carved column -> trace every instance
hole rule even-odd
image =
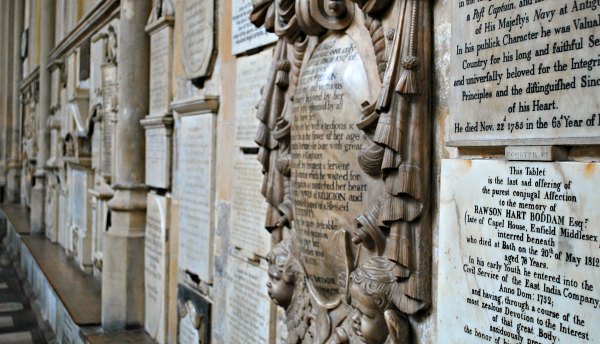
[[[0,168],[2,172],[0,174],[0,189],[4,189],[6,184],[6,171],[8,152],[7,148],[8,138],[8,128],[12,110],[12,82],[13,78],[12,71],[13,60],[10,54],[13,49],[12,33],[14,28],[11,18],[14,5],[14,1],[6,1],[2,3],[2,10],[3,16],[1,44],[2,50],[4,52],[0,58],[1,63],[0,66],[2,70],[0,76],[3,81],[0,95],[2,98],[0,103],[1,105],[2,116],[0,124],[2,147],[0,147]]]
[[[143,325],[144,319],[144,239],[146,208],[146,188],[144,184],[145,172],[144,164],[145,156],[144,131],[139,121],[148,113],[149,87],[149,39],[145,31],[145,26],[151,7],[151,2],[128,0],[121,4],[122,11],[118,41],[119,53],[117,58],[119,74],[119,110],[116,124],[115,175],[113,179],[114,197],[108,204],[111,214],[111,228],[105,233],[104,260],[104,268],[102,278],[102,325],[105,330],[114,331]]]
[[[19,187],[20,167],[19,154],[20,132],[20,106],[19,87],[22,76],[22,62],[20,54],[21,39],[21,35],[23,31],[24,11],[24,0],[15,0],[13,17],[14,23],[13,38],[13,55],[12,53],[13,66],[12,70],[13,76],[11,88],[13,96],[11,105],[12,109],[12,116],[7,117],[8,134],[7,141],[7,153],[8,157],[7,164],[6,197],[7,202],[15,203],[19,201]]]
[[[48,68],[49,54],[54,45],[54,32],[55,6],[54,2],[46,1],[42,3],[41,19],[40,44],[39,99],[39,103],[37,116],[38,130],[38,147],[36,159],[35,184],[32,191],[31,210],[31,227],[32,233],[43,233],[45,225],[44,209],[45,199],[45,165],[48,158],[49,148],[49,130],[47,124],[47,119],[50,113],[51,93],[51,74]]]

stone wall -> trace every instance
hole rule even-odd
[[[486,299],[472,283],[486,284],[490,298],[507,295],[489,275],[460,270],[457,261],[492,262],[494,255],[511,254],[509,246],[523,244],[521,268],[543,248],[518,239],[492,240],[499,247],[488,247],[486,230],[505,235],[501,222],[534,227],[550,224],[542,219],[515,218],[510,205],[500,205],[498,218],[477,213],[492,197],[479,189],[505,183],[500,171],[546,171],[551,182],[573,183],[580,202],[563,211],[585,232],[583,221],[595,221],[588,209],[594,186],[584,181],[595,175],[598,142],[597,65],[598,27],[596,6],[576,2],[572,8],[543,3],[488,1],[482,8],[471,1],[281,0],[268,1],[232,0],[78,1],[6,0],[1,4],[0,67],[0,129],[0,185],[5,203],[19,204],[30,218],[32,235],[43,235],[74,261],[76,268],[102,285],[101,328],[105,333],[140,327],[159,343],[433,342],[475,341],[487,336],[498,342],[522,325],[537,331],[527,339],[571,338],[546,316],[537,316],[531,328],[514,314],[500,320],[478,303]],[[584,248],[584,269],[543,261],[551,272],[577,281],[574,295],[589,296],[598,277],[594,253]],[[580,86],[564,88],[556,93],[518,91],[524,76],[543,80],[572,71]],[[556,300],[566,302],[559,315],[577,314],[576,330],[595,338],[586,322],[591,311],[561,297],[530,290],[535,305]],[[550,59],[574,60],[578,51],[587,58],[537,76]],[[573,238],[547,232],[542,239],[552,238],[571,248]],[[521,178],[515,192],[544,189]],[[369,329],[360,315],[372,311],[379,321]],[[503,30],[516,31],[529,44],[501,36]],[[503,268],[496,259],[500,271],[520,282],[522,274]],[[558,252],[577,261],[574,250],[552,246]],[[385,292],[360,289],[365,279]],[[504,333],[487,331],[501,322]],[[470,50],[471,43],[480,44],[475,58]],[[6,245],[20,245],[13,235]],[[538,101],[535,112],[525,103]],[[367,339],[372,331],[382,338]]]

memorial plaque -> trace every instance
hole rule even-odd
[[[168,215],[169,211],[168,198],[151,193],[147,197],[147,208],[145,242],[145,319],[145,329],[148,334],[159,343],[165,343],[167,339],[168,263],[168,230],[167,225],[169,221]]]
[[[102,85],[103,113],[101,143],[101,162],[102,168],[100,173],[104,176],[111,176],[113,171],[112,151],[114,144],[113,140],[114,140],[113,134],[115,125],[115,113],[118,109],[117,96],[118,89],[117,82],[117,66],[109,63],[104,65],[102,68]]]
[[[68,247],[68,234],[70,229],[68,224],[69,222],[69,211],[70,203],[66,193],[63,191],[59,191],[59,218],[58,239],[59,245],[65,249],[69,248]]]
[[[167,189],[170,185],[171,163],[171,129],[156,127],[146,128],[145,135],[146,133],[146,184],[150,186]]]
[[[100,133],[101,122],[95,122],[91,140],[91,166],[95,171],[99,172],[101,167],[100,162],[100,147],[101,143],[100,139],[101,131]]]
[[[114,132],[116,124],[114,120],[114,113],[110,112],[105,112],[105,116],[102,122],[102,130],[101,139],[102,143],[101,148],[101,174],[108,177],[112,176],[113,162],[113,154],[112,150],[114,137]]]
[[[101,264],[103,257],[103,252],[104,234],[107,229],[108,214],[108,210],[107,201],[110,196],[105,194],[100,194],[98,198],[96,198],[96,216],[94,220],[96,231],[93,235],[93,254],[94,264]]]
[[[76,52],[73,52],[66,58],[67,82],[66,86],[67,90],[67,100],[71,101],[75,99],[77,94],[77,71],[76,73],[77,57]]]
[[[600,165],[592,163],[553,163],[468,160],[444,160],[442,164],[441,187],[438,310],[438,343],[479,343],[484,342],[507,343],[577,343],[600,341],[600,328],[595,324],[600,304],[598,285],[600,281],[600,262],[597,224],[600,220],[597,209],[599,189],[597,181],[600,176]]]
[[[431,122],[429,111],[431,13],[429,1],[330,1],[317,0],[308,2],[261,2],[253,1],[252,22],[276,31],[280,38],[274,52],[272,64],[257,112],[259,123],[256,137],[265,178],[261,191],[268,205],[265,226],[277,243],[267,255],[269,267],[269,294],[275,303],[286,311],[287,342],[340,343],[409,343],[412,331],[410,318],[430,305],[430,250],[429,181]]]
[[[179,265],[181,269],[198,275],[200,279],[208,283],[212,281],[213,251],[212,241],[214,202],[214,168],[213,164],[215,151],[215,120],[213,115],[209,113],[199,115],[181,117],[178,138],[177,191],[180,205],[179,212]]]
[[[269,69],[272,63],[273,49],[267,49],[257,54],[246,57],[241,57],[236,60],[236,85],[235,108],[235,122],[236,126],[235,145],[241,147],[256,147],[254,140],[258,124],[256,120],[256,106],[260,98],[260,91],[265,82],[265,71]]]
[[[462,0],[453,2],[452,29],[452,70],[451,113],[448,130],[450,145],[557,144],[598,144],[600,140],[600,103],[597,96],[600,83],[600,57],[597,50],[600,45],[600,21],[596,3],[587,1],[564,2],[558,1],[528,1],[512,2],[492,1],[488,2]]]
[[[262,178],[261,165],[257,160],[255,155],[238,153],[235,158],[234,163],[234,173],[233,188],[234,192],[232,202],[230,240],[232,245],[243,252],[247,256],[252,258],[254,254],[265,257],[270,249],[271,243],[271,237],[269,233],[264,230],[264,219],[266,215],[267,205],[263,202],[256,202],[262,198],[260,191],[262,184]]]
[[[271,303],[265,286],[268,280],[267,271],[251,264],[235,258],[228,259],[226,291],[226,309],[224,331],[224,343],[239,344],[246,343],[269,344],[270,316]]]
[[[234,55],[275,42],[278,38],[275,34],[267,32],[264,28],[258,28],[250,22],[250,14],[252,11],[252,0],[233,0],[232,7],[232,51]]]
[[[172,28],[167,25],[151,33],[150,74],[150,116],[156,115],[161,116],[168,112],[170,107],[171,93],[171,77],[172,55]]]
[[[105,57],[104,50],[104,40],[100,39],[96,41],[92,38],[91,52],[91,56],[90,85],[90,91],[89,95],[90,99],[90,104],[94,105],[100,103],[102,98],[102,65],[104,62]]]
[[[71,180],[70,189],[71,205],[70,209],[71,215],[72,232],[70,233],[71,239],[71,243],[70,248],[73,252],[75,259],[82,269],[87,269],[92,263],[92,237],[87,226],[91,227],[90,201],[91,197],[88,193],[88,188],[91,184],[91,175],[87,170],[71,167]]]
[[[103,106],[105,111],[118,111],[117,96],[117,89],[118,81],[117,66],[111,63],[107,63],[102,66],[101,77],[102,75],[102,96]]]
[[[301,258],[308,277],[308,283],[313,285],[323,299],[333,301],[339,297],[338,274],[346,269],[345,260],[339,256],[344,249],[340,242],[334,239],[335,233],[342,229],[354,229],[355,218],[365,209],[367,200],[383,192],[381,183],[364,173],[358,162],[358,153],[368,146],[367,137],[355,127],[361,116],[361,103],[369,97],[368,80],[362,60],[350,35],[332,35],[325,39],[315,50],[302,73],[294,98],[291,137],[291,171],[292,195],[294,202],[294,225],[300,245]]]
[[[177,297],[178,299],[179,324],[178,331],[178,343],[185,344],[206,344],[210,343],[211,321],[211,303],[195,291],[189,289],[179,284]]]
[[[181,17],[182,47],[182,61],[186,78],[191,79],[208,76],[210,73],[210,65],[213,53],[214,41],[214,1],[189,0],[183,0]]]
[[[85,232],[87,229],[87,201],[88,173],[84,170],[73,168],[71,168],[71,183],[70,187],[71,203],[72,225]]]

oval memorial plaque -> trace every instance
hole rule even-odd
[[[213,31],[214,17],[214,3],[211,1],[189,0],[183,0],[183,11],[181,16],[182,24],[182,61],[186,78],[191,79],[208,76],[210,62],[214,45],[213,41],[214,35]]]
[[[370,93],[364,65],[353,40],[347,35],[330,35],[317,46],[301,75],[298,87],[294,96],[293,121],[291,132],[292,176],[292,192],[295,214],[294,222],[297,232],[302,262],[307,274],[309,287],[323,302],[330,303],[339,300],[344,283],[337,281],[345,279],[344,272],[348,271],[344,257],[343,241],[336,240],[334,236],[340,229],[353,230],[355,217],[363,211],[365,200],[369,198],[367,194],[375,191],[379,182],[365,174],[358,164],[358,154],[367,144],[367,138],[355,127],[361,116],[361,104]]]

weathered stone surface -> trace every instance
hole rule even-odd
[[[596,180],[600,175],[597,163],[555,163],[460,160],[443,160],[441,178],[439,286],[438,291],[438,343],[479,343],[483,341],[535,342],[562,342],[597,341],[600,337],[599,328],[593,325],[599,300],[596,287],[600,280],[598,269],[600,259],[597,255],[597,231],[594,226],[600,219],[595,208],[598,193]]]

